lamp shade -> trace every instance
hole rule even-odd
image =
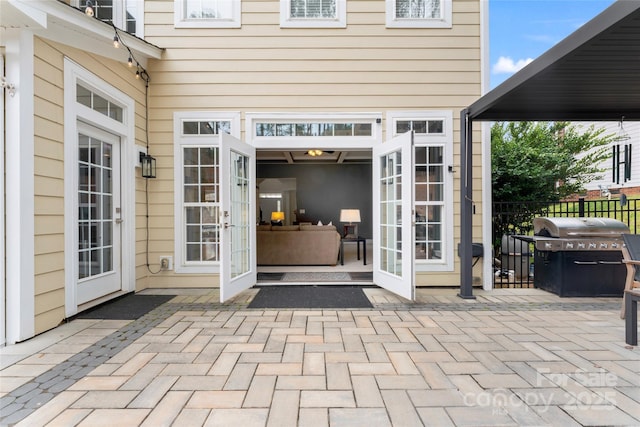
[[[357,223],[361,222],[360,212],[359,209],[341,209],[340,214],[340,222]]]
[[[285,217],[284,214],[284,212],[280,212],[276,211],[271,213],[271,220],[274,221],[283,221]]]

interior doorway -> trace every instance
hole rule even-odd
[[[360,209],[361,219],[358,229],[365,242],[344,242],[341,246],[344,253],[344,264],[340,263],[341,256],[337,257],[334,265],[303,265],[285,262],[280,265],[258,265],[258,284],[287,284],[287,277],[304,283],[323,284],[349,283],[371,285],[373,278],[372,169],[371,150],[323,149],[321,154],[309,155],[310,149],[305,151],[298,148],[289,150],[285,149],[273,150],[257,149],[257,199],[259,224],[266,226],[274,225],[272,212],[280,212],[285,216],[282,220],[283,226],[333,225],[342,238],[344,224],[340,222],[340,210],[345,209]],[[259,237],[257,251],[266,250],[260,243]]]

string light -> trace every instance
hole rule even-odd
[[[135,57],[132,51],[119,34],[119,29],[111,22],[114,32],[113,43],[114,48],[120,48],[121,44],[128,52],[128,56],[127,63],[128,67],[132,68],[135,62],[136,70],[135,75],[136,79],[142,79],[148,88],[150,77],[146,70]],[[87,16],[95,18],[94,13],[95,15],[94,5],[94,1],[90,0],[86,0],[84,12]]]
[[[84,10],[86,15],[92,17],[94,16],[93,2],[91,0],[87,0],[86,3],[85,10]]]
[[[135,65],[136,69],[135,78],[143,80],[148,88],[150,77],[145,68],[140,64],[135,57],[133,52],[120,36],[118,28],[112,24],[115,33],[113,39],[115,48],[122,46],[128,51],[127,65],[131,68]]]

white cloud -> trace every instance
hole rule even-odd
[[[532,58],[522,59],[515,61],[512,58],[508,57],[501,56],[495,64],[493,65],[492,70],[493,74],[512,74],[518,71],[534,60]]]

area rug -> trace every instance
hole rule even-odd
[[[364,293],[361,287],[355,286],[318,286],[308,285],[300,286],[291,285],[287,286],[274,286],[262,287],[247,308],[324,308],[330,309],[337,308],[372,308],[372,305]]]
[[[136,320],[155,308],[165,303],[175,297],[175,295],[141,295],[129,294],[105,303],[83,312],[77,315],[76,318],[81,319],[97,319],[120,320]]]
[[[282,281],[289,282],[311,282],[315,281],[320,282],[342,282],[351,280],[349,273],[345,272],[287,272],[282,279]]]

